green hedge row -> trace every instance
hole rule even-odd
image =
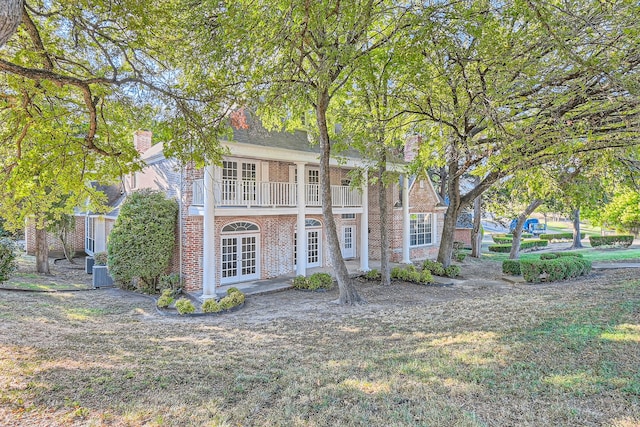
[[[615,235],[611,236],[590,236],[589,240],[592,247],[607,246],[614,246],[629,247],[633,242],[635,236],[629,235]]]
[[[539,260],[520,260],[520,267],[521,273],[525,281],[532,283],[540,282],[543,277],[549,282],[561,280],[587,274],[591,271],[591,261],[579,257],[569,256],[564,257],[559,257],[555,259]]]
[[[541,239],[544,240],[572,240],[573,238],[573,233],[569,232],[563,232],[565,233],[560,233],[542,234],[538,237]],[[583,239],[585,238],[585,233],[580,233],[580,238]]]
[[[541,247],[545,247],[548,245],[548,241],[544,240],[525,240],[520,243],[520,249],[524,250]],[[511,248],[511,243],[507,244],[501,244],[491,245],[488,247],[488,251],[501,253],[506,253],[510,252]]]
[[[503,261],[502,268],[503,274],[516,275],[516,276],[521,275],[520,260],[514,260],[508,259]],[[563,257],[570,257],[583,258],[583,254],[576,252],[565,251],[567,252],[553,252],[541,254],[540,257],[541,260],[546,260],[555,259]]]

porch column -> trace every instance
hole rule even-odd
[[[212,298],[216,298],[216,259],[215,212],[214,208],[215,204],[214,195],[214,168],[213,163],[205,166],[203,184],[204,200],[203,237],[203,260],[202,264],[203,270],[203,299]]]
[[[296,249],[296,275],[306,276],[307,260],[307,236],[305,226],[306,213],[305,180],[305,162],[296,162],[296,171],[297,177],[296,181],[297,207],[297,235],[296,240],[297,244]]]
[[[369,243],[368,236],[369,231],[368,210],[369,205],[368,196],[368,173],[365,169],[363,179],[362,204],[363,211],[361,215],[360,230],[360,270],[364,272],[369,271],[369,249],[368,247]]]
[[[402,219],[403,217],[402,226],[402,263],[409,264],[411,263],[410,254],[410,227],[409,204],[409,180],[407,174],[402,174]]]

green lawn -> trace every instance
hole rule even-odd
[[[584,258],[594,262],[635,261],[640,262],[640,248],[618,249],[598,249],[586,248],[574,251],[582,254]],[[482,257],[494,261],[502,261],[509,258],[509,253],[496,253],[486,251],[488,252],[483,252]],[[540,257],[540,252],[534,251],[533,252],[520,253],[520,259],[534,259]]]

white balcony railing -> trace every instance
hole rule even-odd
[[[295,183],[224,180],[215,184],[214,188],[215,194],[216,206],[275,207],[297,207],[297,191]],[[361,193],[347,186],[331,186],[333,206],[340,207],[360,207],[362,203]],[[305,184],[305,191],[306,206],[321,206],[320,189],[318,184]],[[193,185],[193,205],[204,205],[204,189],[203,180],[194,180]]]

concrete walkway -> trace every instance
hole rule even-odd
[[[598,270],[612,269],[631,268],[640,268],[640,263],[634,262],[598,262],[592,264],[592,268]]]

